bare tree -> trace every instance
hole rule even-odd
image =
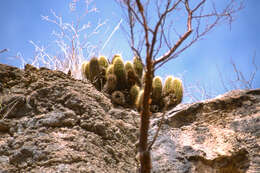
[[[143,104],[143,109],[141,112],[141,120],[139,146],[140,161],[141,165],[140,172],[145,173],[149,173],[152,167],[151,163],[150,148],[148,144],[148,135],[150,116],[150,109],[149,104],[151,99],[150,97],[152,89],[152,80],[155,70],[161,67],[170,60],[171,60],[177,57],[188,48],[198,41],[220,24],[225,22],[231,26],[235,13],[241,9],[243,4],[242,0],[239,1],[231,0],[224,1],[204,0],[195,1],[187,0],[124,0],[119,0],[120,5],[125,10],[128,23],[128,30],[131,48],[136,55],[142,59],[143,56],[145,67],[145,80]]]

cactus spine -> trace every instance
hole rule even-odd
[[[143,72],[143,66],[141,61],[136,55],[133,59],[133,63],[134,69],[140,80],[142,78]]]
[[[152,99],[154,103],[160,103],[160,102],[162,95],[162,81],[160,77],[159,76],[155,76],[157,77],[153,78],[152,85]]]

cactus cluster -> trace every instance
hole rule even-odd
[[[164,84],[162,95],[164,99],[164,101],[163,101],[168,107],[172,107],[177,105],[177,104],[181,103],[183,96],[183,89],[182,82],[179,78],[175,78],[172,76],[168,76]]]
[[[140,58],[136,57],[133,58],[133,62],[129,61],[124,62],[122,57],[120,54],[116,54],[112,59],[112,61],[110,64],[107,58],[103,56],[91,58],[89,62],[87,61],[83,62],[81,72],[82,70],[82,77],[90,80],[97,89],[106,93],[110,95],[113,103],[119,105],[132,107],[136,107],[138,111],[142,111],[143,93],[144,95],[143,86],[144,82],[143,65]],[[183,88],[181,80],[172,76],[168,76],[163,84],[161,77],[155,75],[152,82],[151,107],[151,111],[154,112],[162,111],[164,107],[170,108],[177,105],[182,101],[183,93]]]

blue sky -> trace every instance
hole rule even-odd
[[[229,26],[221,25],[207,35],[203,40],[198,42],[177,58],[160,68],[156,73],[164,78],[168,75],[181,76],[185,79],[186,85],[193,86],[197,83],[212,95],[224,94],[225,90],[221,84],[217,68],[221,71],[223,78],[230,90],[232,88],[227,81],[234,79],[234,71],[230,62],[231,58],[240,70],[248,77],[254,70],[252,63],[252,58],[255,54],[255,62],[258,67],[258,71],[253,84],[253,88],[260,88],[260,34],[256,34],[260,31],[260,25],[259,21],[260,13],[260,1],[246,1],[245,8],[237,14],[230,30]],[[0,63],[17,66],[21,66],[21,61],[13,56],[20,52],[25,60],[27,61],[34,56],[34,46],[28,42],[31,40],[38,44],[47,47],[51,44],[54,39],[51,33],[58,27],[53,24],[41,19],[41,15],[52,17],[51,8],[58,15],[63,17],[64,22],[69,22],[73,21],[83,8],[82,6],[76,6],[77,12],[71,12],[69,9],[69,0],[7,0],[0,3],[0,18],[1,22],[0,33],[0,50],[7,48],[10,51],[0,54]],[[85,23],[91,22],[91,30],[100,18],[101,22],[107,20],[105,27],[99,32],[101,33],[90,39],[91,42],[98,43],[101,48],[104,42],[122,17],[122,11],[118,5],[113,0],[109,1],[97,0],[93,2],[100,12],[88,15],[80,22]],[[125,32],[120,29],[115,33],[106,47],[101,53],[105,55],[110,56],[115,53],[120,52],[126,60],[132,59]],[[189,99],[185,98],[186,102]]]

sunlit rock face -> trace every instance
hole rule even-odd
[[[213,99],[187,105],[181,105],[166,113],[166,117],[158,138],[155,143],[152,150],[153,160],[153,172],[200,173],[251,173],[260,172],[260,89],[254,90],[239,90],[230,92]],[[157,127],[154,125],[151,131],[151,137],[155,132]],[[153,124],[158,124],[159,119],[153,119]]]

